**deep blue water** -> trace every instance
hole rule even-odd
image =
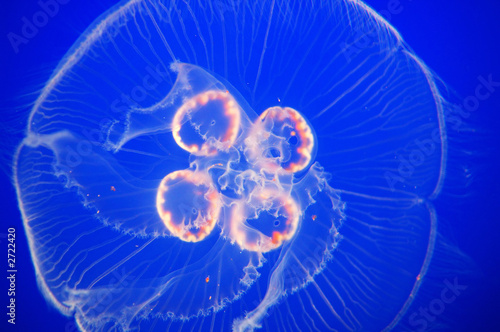
[[[59,13],[26,44],[20,46],[16,54],[6,37],[8,32],[20,30],[22,16],[30,16],[39,9],[39,5],[34,1],[24,3],[14,2],[3,4],[1,27],[1,90],[2,114],[6,114],[2,134],[2,143],[6,148],[2,150],[1,205],[3,213],[0,234],[1,250],[5,252],[7,244],[6,232],[9,227],[16,227],[16,262],[18,270],[16,284],[16,328],[6,322],[5,313],[1,314],[0,331],[74,331],[75,327],[71,318],[65,318],[47,304],[38,290],[26,240],[17,206],[14,190],[9,182],[11,149],[20,137],[19,130],[25,127],[27,107],[36,97],[35,92],[42,87],[61,58],[90,23],[113,4],[107,0],[91,4],[74,0],[60,6]],[[459,206],[447,206],[438,215],[450,225],[452,241],[477,265],[477,272],[464,292],[454,302],[447,306],[443,315],[436,317],[438,321],[446,318],[459,323],[462,331],[479,330],[490,331],[500,329],[500,324],[496,318],[500,293],[500,257],[500,243],[497,235],[500,230],[496,209],[500,195],[499,157],[500,88],[479,104],[479,108],[465,121],[475,133],[466,135],[467,140],[456,148],[471,151],[469,160],[460,159],[470,171],[469,186],[458,194]],[[388,19],[419,57],[461,98],[474,94],[479,82],[478,77],[492,76],[493,81],[500,81],[500,45],[499,40],[500,24],[497,19],[500,12],[500,4],[490,1],[463,1],[459,2],[443,1],[430,2],[401,0],[399,9]],[[4,312],[7,286],[5,260],[1,264],[2,281],[0,290]],[[392,1],[367,1],[375,9],[381,11],[391,6]],[[427,294],[432,299],[439,295]]]

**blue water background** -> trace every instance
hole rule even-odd
[[[473,162],[469,162],[473,181],[468,189],[467,205],[444,211],[438,217],[448,219],[454,227],[454,242],[475,261],[480,273],[479,279],[465,291],[463,295],[445,309],[447,317],[460,322],[464,331],[489,331],[500,330],[498,317],[500,293],[500,221],[498,209],[500,205],[500,133],[500,88],[487,99],[482,101],[477,111],[466,121],[477,133],[467,147],[472,149]],[[460,96],[473,95],[478,84],[478,76],[486,77],[491,74],[494,81],[500,81],[500,2],[491,0],[473,1],[438,1],[402,0],[389,20],[399,31],[418,56]],[[22,113],[27,111],[26,105],[37,97],[33,92],[41,88],[61,58],[77,38],[94,19],[112,5],[112,1],[85,1],[71,0],[66,4],[60,6],[58,14],[53,18],[25,45],[21,45],[16,54],[6,38],[8,32],[20,33],[23,16],[30,17],[40,8],[36,1],[2,1],[0,21],[0,97],[1,103],[0,110],[5,117],[3,123],[18,131],[26,126]],[[8,174],[9,150],[2,150],[2,170],[0,180],[0,204],[2,213],[0,227],[0,300],[0,331],[75,331],[73,321],[62,316],[45,302],[36,285],[35,276],[13,189],[9,182]],[[6,321],[6,259],[7,245],[6,234],[9,227],[16,227],[17,280],[16,285],[16,325],[14,329]],[[367,3],[379,11],[393,8],[394,1],[371,0]],[[6,136],[3,130],[0,143],[8,148],[19,138],[14,135]],[[11,122],[14,108],[20,116],[19,121]]]

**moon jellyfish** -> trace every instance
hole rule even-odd
[[[438,227],[433,201],[439,196],[444,180],[446,161],[445,103],[434,75],[406,45],[396,30],[361,1],[139,1],[123,1],[95,21],[67,53],[40,94],[30,114],[26,134],[15,155],[14,180],[39,286],[46,299],[64,315],[73,316],[82,331],[224,330],[249,331],[261,328],[283,331],[308,330],[382,330],[408,323],[408,314],[433,261]]]

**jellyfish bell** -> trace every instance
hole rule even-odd
[[[282,330],[380,330],[393,327],[404,320],[431,266],[438,231],[437,215],[432,202],[442,189],[446,159],[445,104],[431,71],[409,50],[395,29],[360,1],[276,1],[245,2],[131,1],[121,3],[89,28],[63,61],[42,92],[31,113],[26,136],[15,156],[14,179],[35,268],[43,294],[62,313],[75,316],[80,330],[225,330],[248,331],[275,324]],[[360,32],[373,41],[360,45]]]

